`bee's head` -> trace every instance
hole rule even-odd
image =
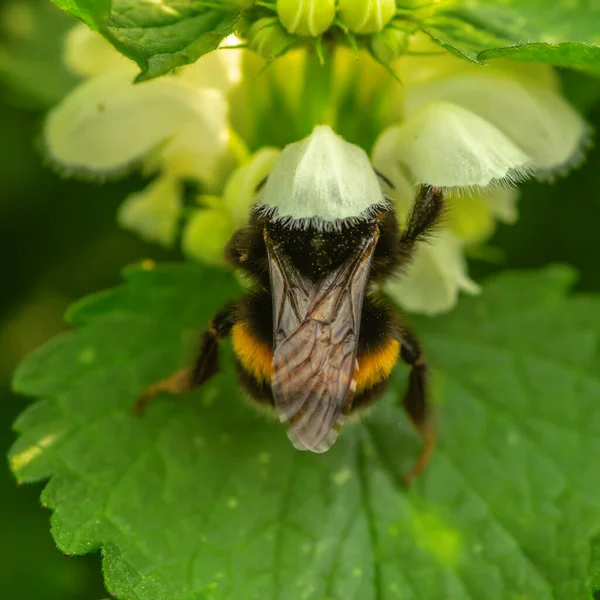
[[[308,137],[285,147],[265,183],[260,189],[255,207],[256,211],[294,227],[306,227],[309,223],[328,228],[347,221],[365,218],[379,208],[388,206],[376,174],[365,151],[359,147],[349,143],[339,136],[328,126],[317,126]]]

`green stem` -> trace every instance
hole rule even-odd
[[[333,57],[329,48],[321,44],[319,52],[309,53],[306,60],[304,76],[304,86],[302,100],[302,135],[308,135],[317,124],[328,124],[334,126],[334,117],[332,109]]]

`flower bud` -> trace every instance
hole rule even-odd
[[[289,33],[305,36],[317,36],[321,34],[329,28],[333,22],[336,10],[335,5],[335,0],[276,0],[277,11],[280,21]]]
[[[393,17],[396,11],[396,5],[395,0],[339,0],[339,16],[341,21],[352,31],[359,34],[365,34],[374,33],[382,30],[385,26]]]
[[[293,44],[293,39],[284,29],[275,17],[269,18],[262,18],[253,23],[248,30],[246,35],[251,49],[260,56],[269,60],[282,55]]]
[[[403,30],[395,25],[394,21],[382,30],[371,35],[370,40],[370,48],[371,52],[376,59],[385,64],[388,64],[403,55],[407,50],[409,42],[409,36],[408,32]]]

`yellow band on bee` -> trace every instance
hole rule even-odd
[[[355,372],[356,390],[357,395],[380,382],[388,378],[392,370],[398,359],[400,348],[400,344],[397,340],[390,338],[387,344],[378,350],[358,358],[358,367]]]
[[[271,347],[263,343],[251,332],[250,328],[246,322],[237,322],[232,329],[232,343],[234,351],[244,370],[253,376],[257,381],[262,382],[270,383],[273,373],[273,353]]]
[[[243,368],[258,381],[270,384],[273,374],[273,351],[269,346],[261,341],[254,335],[246,322],[238,322],[232,328],[232,342],[234,351]],[[398,358],[400,347],[399,342],[390,338],[387,344],[380,349],[359,358],[358,367],[355,373],[356,387],[356,394],[359,394],[365,390],[388,378]]]

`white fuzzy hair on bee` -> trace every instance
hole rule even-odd
[[[361,148],[344,140],[327,125],[316,126],[309,136],[284,148],[269,176],[255,206],[255,210],[291,227],[304,229],[310,225],[325,229],[338,229],[359,219],[367,218],[378,209],[390,205],[383,194],[376,174],[365,151]]]

